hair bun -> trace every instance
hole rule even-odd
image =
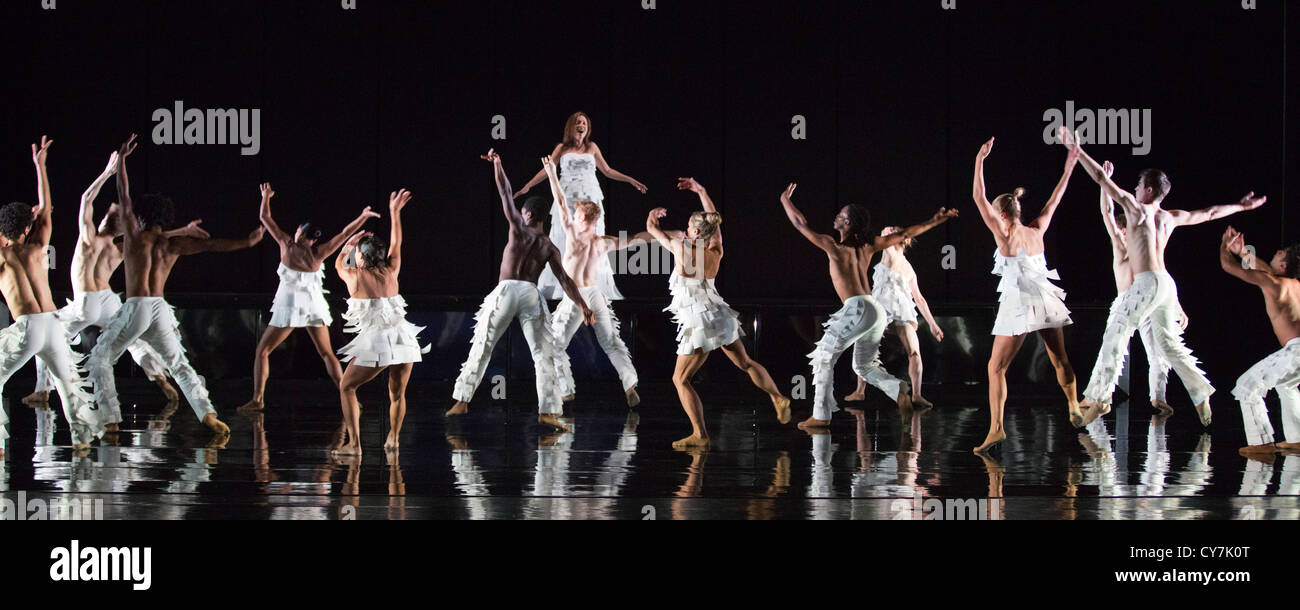
[[[1022,187],[1017,187],[1013,192],[1013,197],[1016,199],[1020,199],[1024,194],[1026,190]]]

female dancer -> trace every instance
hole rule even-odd
[[[1078,162],[1078,153],[1070,151],[1063,174],[1037,219],[1022,225],[1020,199],[1025,190],[1019,187],[1012,193],[1000,195],[991,203],[987,200],[983,171],[984,161],[991,152],[994,142],[992,137],[977,153],[973,187],[973,198],[984,222],[994,236],[997,248],[993,273],[1002,277],[997,289],[1001,293],[999,309],[993,329],[994,341],[988,369],[991,422],[988,437],[973,451],[982,452],[1006,439],[1003,417],[1007,393],[1005,373],[1029,333],[1037,332],[1046,347],[1060,386],[1066,396],[1070,422],[1077,427],[1083,424],[1077,396],[1075,375],[1065,350],[1062,327],[1071,324],[1070,313],[1063,302],[1065,292],[1051,283],[1051,279],[1059,279],[1057,272],[1046,267],[1043,237],[1062,198],[1073,170]]]
[[[399,294],[398,277],[401,267],[402,228],[400,212],[412,197],[408,190],[391,193],[389,205],[391,224],[389,243],[368,232],[360,232],[350,238],[336,258],[335,268],[349,289],[348,311],[344,315],[347,325],[344,332],[356,333],[357,337],[338,351],[348,365],[341,379],[339,391],[348,439],[333,452],[345,455],[361,455],[359,426],[360,406],[356,393],[359,387],[374,378],[385,369],[389,370],[388,378],[391,428],[384,446],[387,451],[397,450],[406,408],[405,392],[414,363],[422,361],[422,353],[429,351],[419,346],[417,336],[422,329],[406,321],[406,303]]]
[[[550,156],[553,163],[561,169],[559,181],[572,213],[574,204],[579,201],[592,201],[599,207],[600,215],[595,224],[595,235],[605,235],[605,215],[603,205],[603,194],[595,173],[597,169],[608,178],[630,184],[643,194],[648,190],[642,183],[610,167],[596,143],[590,140],[592,126],[589,117],[584,112],[576,112],[566,121],[562,143],[556,145]],[[617,288],[607,258],[602,258],[597,273],[597,285],[610,300],[623,299]],[[558,202],[552,205],[549,239],[562,253],[566,253],[566,237],[560,218]],[[538,281],[538,286],[545,298],[552,300],[562,298],[563,293],[553,272],[549,268],[544,270]],[[545,168],[538,173],[513,196],[517,199],[547,178]]]
[[[932,407],[932,403],[922,397],[921,392],[923,365],[919,351],[919,341],[916,330],[918,323],[916,313],[919,309],[936,341],[942,341],[944,333],[934,320],[927,301],[920,291],[915,272],[903,253],[913,244],[914,239],[908,239],[903,242],[882,251],[882,261],[874,267],[872,281],[873,294],[884,309],[888,318],[888,329],[897,335],[908,355],[912,400],[913,406]],[[845,398],[846,401],[864,401],[867,381],[859,375],[856,390]],[[855,346],[854,357],[856,361],[867,357],[858,346],[865,348],[868,344],[860,340]],[[887,236],[901,231],[902,227],[886,227],[880,236]],[[862,367],[855,364],[855,370]]]
[[[681,403],[693,426],[693,435],[673,443],[673,448],[709,447],[710,439],[704,419],[702,402],[692,383],[693,377],[702,368],[712,350],[720,348],[737,367],[748,374],[754,385],[767,393],[774,404],[779,422],[783,424],[790,422],[790,400],[781,393],[765,368],[749,357],[740,338],[743,333],[737,315],[718,294],[715,283],[723,253],[723,244],[720,229],[722,218],[702,185],[691,178],[680,178],[679,189],[696,191],[704,209],[693,213],[686,232],[674,231],[671,236],[659,226],[659,220],[668,214],[665,208],[655,208],[648,216],[646,226],[649,233],[675,256],[676,264],[668,283],[673,299],[666,311],[672,312],[678,325],[678,356],[673,378]]]

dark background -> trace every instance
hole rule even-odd
[[[517,188],[559,140],[565,118],[578,109],[591,115],[594,135],[612,166],[646,183],[648,195],[601,177],[610,232],[639,230],[650,207],[667,206],[670,225],[680,226],[698,201],[674,189],[674,178],[690,174],[707,186],[724,214],[728,253],[718,284],[732,302],[835,304],[824,257],[789,227],[777,199],[786,182],[801,184],[795,198],[815,226],[827,230],[840,204],[864,203],[880,224],[916,223],[941,206],[958,206],[964,216],[923,237],[909,255],[937,314],[996,303],[996,280],[990,273],[994,244],[969,198],[974,153],[990,135],[999,139],[986,171],[991,195],[1024,186],[1027,219],[1035,215],[1060,175],[1066,152],[1042,142],[1043,112],[1072,100],[1081,108],[1150,108],[1153,120],[1151,154],[1134,158],[1129,146],[1090,146],[1090,154],[1116,162],[1118,183],[1129,188],[1141,167],[1163,167],[1175,184],[1165,207],[1192,208],[1234,201],[1250,190],[1270,196],[1265,208],[1230,219],[1263,254],[1300,238],[1297,214],[1287,214],[1287,183],[1298,140],[1286,124],[1295,86],[1284,77],[1296,44],[1283,34],[1300,9],[1267,0],[1246,11],[1235,1],[998,2],[958,0],[956,10],[942,11],[939,0],[781,3],[657,0],[655,10],[643,10],[640,0],[435,2],[357,0],[357,10],[342,10],[338,1],[111,2],[58,0],[56,10],[41,10],[39,0],[11,0],[0,7],[9,59],[5,63],[3,190],[8,200],[35,198],[28,144],[47,133],[57,141],[49,157],[57,215],[54,241],[64,270],[74,247],[77,197],[128,133],[137,132],[145,143],[130,161],[135,192],[162,191],[178,201],[178,219],[202,218],[214,236],[242,236],[257,225],[258,183],[269,179],[278,191],[273,207],[282,227],[310,218],[332,231],[401,186],[412,190],[401,290],[408,295],[481,297],[494,286],[505,229],[487,165],[477,155],[495,146]],[[1221,221],[1179,230],[1167,258],[1192,322],[1186,339],[1221,385],[1276,347],[1258,293],[1217,268]],[[1077,171],[1046,240],[1049,264],[1060,271],[1070,307],[1107,306],[1115,294],[1108,242],[1098,218],[1096,185]],[[234,146],[153,146],[151,113],[177,100],[192,108],[261,108],[261,154],[247,158]],[[277,251],[269,240],[253,251],[181,261],[169,284],[170,294],[273,293]],[[668,301],[664,276],[621,276],[618,283],[628,297]],[[807,141],[791,140],[791,116],[807,117]],[[956,247],[957,269],[940,269],[940,247]],[[491,117],[505,115],[508,139],[493,142]],[[55,291],[70,290],[66,274],[53,274]],[[114,196],[110,185],[98,202],[101,211]],[[1091,356],[1075,363],[1085,381]],[[331,273],[328,288],[345,290]]]

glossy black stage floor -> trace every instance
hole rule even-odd
[[[104,519],[516,519],[773,518],[892,519],[1300,519],[1300,457],[1279,458],[1272,465],[1239,457],[1240,423],[1223,416],[1207,434],[1187,404],[1164,422],[1143,402],[1126,403],[1086,431],[1070,428],[1053,388],[1026,387],[1015,393],[1008,410],[1009,441],[988,460],[970,453],[988,428],[983,386],[936,386],[926,391],[938,408],[919,412],[906,424],[895,406],[878,393],[838,414],[829,434],[813,435],[776,423],[764,395],[737,383],[701,385],[715,444],[708,452],[675,452],[669,444],[690,431],[670,383],[643,383],[641,408],[627,410],[616,384],[594,384],[566,409],[576,428],[572,434],[554,434],[536,424],[532,393],[522,393],[510,400],[477,402],[467,418],[444,420],[450,385],[422,384],[413,388],[400,452],[385,454],[387,403],[380,383],[362,393],[364,457],[338,460],[327,451],[340,423],[336,396],[327,382],[273,381],[265,415],[250,418],[222,409],[234,433],[225,446],[216,448],[187,406],[166,410],[159,392],[145,382],[123,381],[126,422],[117,439],[80,456],[67,447],[67,428],[54,411],[28,408],[6,395],[12,433],[0,483],[6,498],[95,503]],[[213,383],[212,396],[219,406],[238,404],[247,395],[248,381]]]

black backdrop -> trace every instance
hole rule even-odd
[[[920,221],[940,206],[958,206],[965,216],[924,237],[910,255],[936,309],[994,301],[993,243],[969,199],[973,154],[989,135],[999,138],[987,172],[991,192],[1027,187],[1026,212],[1034,215],[1060,175],[1065,153],[1043,143],[1044,112],[1073,100],[1079,108],[1150,108],[1152,153],[1137,158],[1128,146],[1091,146],[1090,153],[1116,161],[1120,184],[1130,187],[1140,167],[1161,166],[1175,182],[1166,206],[1188,208],[1234,201],[1250,189],[1270,196],[1264,209],[1230,219],[1263,253],[1300,238],[1297,214],[1287,214],[1286,184],[1298,142],[1285,120],[1296,94],[1284,75],[1296,44],[1284,35],[1300,8],[1266,0],[1246,11],[1238,1],[960,1],[946,11],[939,0],[776,2],[658,0],[647,10],[641,0],[432,2],[360,0],[348,11],[337,1],[60,1],[49,11],[37,0],[3,2],[5,61],[3,184],[6,199],[34,199],[28,144],[48,132],[57,142],[49,160],[57,208],[55,242],[65,266],[74,245],[76,199],[124,136],[137,131],[146,142],[131,160],[136,192],[161,191],[176,199],[182,219],[201,217],[213,235],[242,235],[256,226],[257,183],[269,179],[278,191],[274,209],[283,226],[308,217],[332,230],[400,186],[412,189],[402,292],[412,295],[483,295],[493,287],[504,233],[488,167],[477,155],[493,146],[518,186],[559,139],[565,117],[579,109],[591,114],[595,137],[613,166],[649,185],[648,195],[602,178],[610,231],[639,229],[650,207],[668,206],[671,224],[680,224],[697,201],[673,188],[675,176],[692,175],[709,187],[724,214],[729,253],[718,284],[731,299],[834,300],[823,257],[788,226],[776,198],[789,180],[801,183],[795,198],[816,226],[827,229],[840,203],[864,202],[881,223]],[[1216,351],[1246,352],[1228,367],[1234,373],[1276,347],[1255,291],[1218,270],[1215,250],[1225,221],[1178,231],[1167,259],[1192,322],[1187,341],[1208,361]],[[1048,262],[1060,270],[1070,305],[1108,303],[1114,296],[1108,245],[1096,211],[1097,188],[1079,171],[1048,235]],[[178,101],[196,108],[256,108],[261,110],[261,154],[241,157],[236,146],[152,146],[153,111]],[[168,288],[174,293],[272,293],[277,251],[266,243],[252,251],[181,262]],[[664,276],[624,276],[619,283],[629,297],[665,297]],[[792,115],[807,117],[807,140],[790,138]],[[956,248],[957,269],[939,269],[941,246]],[[491,140],[492,116],[505,116],[507,139]],[[59,272],[54,289],[70,289]]]

